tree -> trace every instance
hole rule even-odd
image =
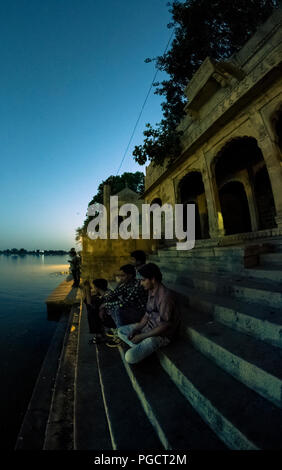
[[[142,195],[144,191],[144,174],[141,172],[129,173],[131,172],[126,172],[121,175],[115,175],[117,176],[112,175],[105,180],[98,186],[98,190],[96,194],[92,199],[89,204],[98,203],[103,203],[103,188],[104,184],[109,184],[111,187],[111,194],[116,194],[127,186],[132,190]]]
[[[89,203],[88,206],[97,203],[103,204],[103,190],[104,184],[109,184],[111,188],[111,194],[113,195],[119,192],[127,186],[129,188],[142,196],[145,188],[144,184],[145,180],[143,172],[136,172],[134,173],[126,172],[121,175],[112,175],[102,182],[98,187],[97,193],[94,196]],[[88,224],[93,217],[88,215],[84,221],[83,226],[76,229],[76,241],[80,241],[81,236],[86,234]]]
[[[277,0],[188,0],[181,2],[176,0],[168,4],[173,21],[167,26],[174,29],[175,36],[170,48],[163,56],[159,56],[154,59],[146,59],[145,63],[155,59],[157,69],[168,73],[169,79],[155,84],[155,93],[164,96],[165,100],[162,104],[163,118],[154,129],[151,124],[147,124],[144,133],[145,140],[142,145],[136,146],[133,152],[134,159],[142,165],[149,161],[156,165],[161,165],[166,157],[170,157],[171,162],[180,154],[181,145],[180,141],[181,135],[176,128],[184,114],[184,107],[185,103],[184,90],[190,80],[207,56],[217,61],[225,60],[241,48],[246,41],[253,35],[259,25],[265,21],[280,1]]]

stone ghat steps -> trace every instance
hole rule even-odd
[[[233,241],[230,245],[230,243],[224,244],[228,241],[226,236],[225,239],[221,240],[221,244],[215,243],[212,239],[196,240],[195,246],[191,252],[206,250],[211,250],[218,251],[223,250],[227,253],[228,252],[234,252],[240,250],[255,250],[256,252],[258,246],[261,252],[273,252],[282,253],[282,236],[270,237],[258,237],[258,236],[252,240],[244,239]],[[177,240],[175,239],[168,245],[166,240],[165,246],[160,247],[160,251],[165,252],[170,251],[175,253]]]
[[[276,268],[274,267],[281,268],[282,270],[282,252],[277,252],[273,253],[265,253],[260,255],[260,265],[263,266],[267,267],[271,267]]]
[[[270,401],[278,407],[282,408],[282,370],[281,366],[282,360],[282,350],[256,339],[211,320],[209,316],[202,313],[186,310],[182,327],[182,331],[194,347],[203,354],[214,361],[219,366],[238,380],[262,396]]]
[[[124,358],[124,349],[120,346],[119,348],[121,357],[125,368],[131,381],[132,386],[136,393],[144,410],[162,445],[166,449],[222,450],[226,447],[221,441],[207,425],[171,380],[169,376],[163,369],[154,355],[137,365],[129,365]]]
[[[211,294],[181,285],[167,284],[166,285],[181,295],[181,303],[189,305],[192,310],[205,313],[210,315],[210,319],[236,330],[244,333],[277,347],[282,348],[282,309],[279,307],[264,306],[264,304],[247,301],[243,301],[226,296],[222,296],[215,294]]]
[[[211,360],[194,348],[190,343],[183,339],[157,351],[160,363],[171,379],[203,419],[226,445],[231,449],[240,450],[271,449],[281,449],[282,445],[281,437],[282,411],[274,405],[234,378]]]
[[[105,411],[107,418],[112,444],[113,450],[135,450],[141,447],[145,449],[161,449],[163,448],[151,424],[146,415],[130,382],[117,348],[110,348],[105,345],[97,345],[97,362],[100,378],[100,384],[104,402]]]
[[[79,306],[73,306],[71,310],[70,319],[67,329],[65,333],[64,342],[59,360],[48,419],[45,432],[45,437],[43,446],[43,450],[73,450],[74,446],[74,402],[77,360],[77,348],[79,337],[79,327],[81,310]]]
[[[271,281],[277,282],[282,284],[282,256],[279,258],[280,253],[278,254],[268,253],[257,257],[257,265],[247,268],[244,265],[242,258],[238,257],[235,259],[223,255],[214,257],[215,256],[198,256],[192,257],[184,256],[172,256],[172,252],[170,252],[170,256],[163,256],[160,251],[160,255],[150,255],[150,262],[156,263],[163,271],[170,270],[173,264],[178,273],[189,271],[197,271],[215,274],[216,273],[221,274],[227,272],[232,276],[234,272],[240,274],[240,276],[252,279]]]
[[[93,337],[89,333],[86,308],[83,303],[81,314],[77,366],[74,427],[75,443],[74,447],[78,450],[133,450],[141,448],[140,441],[145,449],[162,449],[160,442],[145,414],[137,396],[130,382],[117,348],[110,348],[103,344],[99,345],[89,344],[88,340]]]
[[[86,340],[89,336],[85,308],[82,308],[80,327],[77,367],[75,409],[74,429],[75,443],[74,448],[80,450],[94,450],[109,449],[122,450],[205,449],[226,449],[225,445],[202,419],[175,385],[160,365],[157,357],[152,356],[137,366],[130,366],[124,361],[124,348],[109,348],[105,344],[97,345],[89,345]]]
[[[244,270],[242,274],[246,277],[248,277],[254,279],[260,279],[269,281],[273,281],[281,284],[282,286],[282,265],[273,265],[275,266],[268,264],[270,265],[264,266],[259,266],[257,267]]]
[[[180,270],[178,268],[173,270],[173,263],[171,263],[169,268],[159,264],[161,270],[163,274],[163,280],[165,284],[168,283],[175,286],[180,285],[185,286],[190,289],[193,288],[200,292],[219,295],[220,296],[227,296],[236,299],[261,303],[266,306],[276,307],[279,308],[282,304],[282,284],[278,282],[269,280],[249,278],[240,274],[231,276],[229,274],[209,273],[197,271],[189,271],[184,268]]]
[[[63,314],[59,320],[55,331],[50,343],[48,350],[43,362],[28,406],[20,430],[14,450],[42,450],[44,444],[46,429],[56,381],[58,365],[60,361],[62,350],[65,340],[66,334],[68,334],[71,323],[74,307],[71,313]]]
[[[269,243],[257,243],[233,246],[226,247],[210,246],[195,247],[193,250],[179,251],[174,247],[159,249],[157,253],[150,255],[150,261],[155,263],[168,264],[173,261],[174,265],[180,268],[184,266],[192,270],[196,269],[205,272],[245,272],[245,275],[257,277],[263,277],[272,279],[272,274],[268,272],[269,270],[278,271],[282,271],[282,241],[272,241]],[[281,280],[281,276],[276,272],[273,279]],[[244,268],[253,268],[259,271],[252,271]],[[266,268],[265,276],[261,271]]]
[[[105,412],[103,397],[100,384],[99,370],[97,362],[97,353],[95,345],[89,345],[88,341],[92,337],[89,333],[86,306],[82,303],[80,317],[80,323],[79,340],[77,350],[76,370],[77,370],[75,381],[74,432],[74,449],[83,450],[112,450],[112,444],[107,419]]]
[[[105,345],[88,345],[89,338],[86,309],[82,306],[79,316],[75,314],[69,328],[68,338],[60,362],[46,434],[44,449],[106,450],[111,449],[121,450],[206,449],[281,449],[282,412],[277,403],[281,397],[281,372],[276,370],[280,363],[282,351],[257,341],[221,325],[211,324],[209,315],[192,312],[183,303],[186,320],[182,329],[184,336],[138,365],[128,365],[124,359],[124,347],[109,348]]]

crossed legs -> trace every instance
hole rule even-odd
[[[165,346],[170,343],[169,339],[165,337],[157,336],[150,337],[143,340],[139,343],[135,344],[128,339],[128,335],[130,335],[136,327],[137,323],[126,325],[120,327],[117,332],[119,337],[126,343],[131,347],[125,354],[125,359],[128,363],[133,364],[138,363],[150,355],[154,352],[161,347]]]

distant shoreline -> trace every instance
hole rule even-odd
[[[0,255],[2,254],[8,256],[17,256],[34,255],[38,256],[43,255],[68,255],[70,251],[60,250],[36,250],[30,251],[22,249],[18,250],[14,249],[10,250],[9,249],[5,250],[0,250]]]

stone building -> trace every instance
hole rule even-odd
[[[147,252],[151,251],[151,240],[134,239],[130,238],[126,240],[120,239],[111,239],[109,231],[110,229],[110,202],[111,190],[109,185],[104,184],[103,204],[107,210],[108,225],[108,238],[92,240],[88,235],[82,237],[82,278],[91,280],[102,277],[112,281],[119,267],[130,262],[130,253],[135,250],[143,250]],[[133,204],[138,208],[141,215],[141,207],[144,202],[137,193],[133,191],[130,188],[126,187],[114,196],[118,196],[118,208],[128,203]],[[119,217],[119,224],[127,216]]]
[[[226,61],[218,63],[207,57],[187,86],[185,93],[188,99],[188,103],[185,108],[186,114],[179,127],[182,132],[182,153],[171,166],[155,167],[149,165],[146,170],[145,193],[145,201],[150,203],[157,198],[163,203],[194,203],[196,211],[196,239],[201,240],[211,239],[221,243],[231,243],[242,240],[282,235],[282,48],[281,43],[282,33],[281,26],[282,16],[280,8],[245,45],[241,50]]]

